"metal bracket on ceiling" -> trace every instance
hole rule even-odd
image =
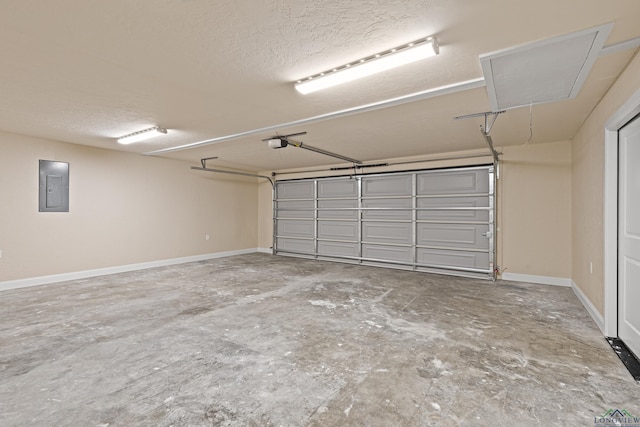
[[[206,161],[208,160],[219,159],[217,158],[219,157],[216,156],[212,157],[202,158],[201,161],[202,168],[206,168]]]
[[[454,120],[466,119],[471,118],[480,117],[484,117],[484,132],[487,136],[489,134],[498,116],[499,115],[506,112],[506,110],[503,110],[495,112],[490,111],[459,116],[454,117]]]
[[[262,141],[267,142],[272,139],[279,139],[283,141],[287,142],[290,137],[305,135],[308,133],[305,131],[302,132],[300,132],[284,135],[280,135],[276,134],[275,136],[268,138],[262,140]]]
[[[488,113],[484,113],[485,123],[484,130],[485,134],[489,134],[499,114],[505,113],[505,109],[501,111]],[[491,117],[491,119],[488,118]]]
[[[482,125],[480,126],[480,130],[483,137],[487,143],[491,152],[495,162],[499,162],[499,156],[502,153],[499,153],[495,150],[491,136],[489,134],[494,125],[496,120],[499,115],[506,112],[506,110],[503,110],[495,112],[484,112],[454,117],[454,120],[466,119],[471,118],[480,117],[484,117],[484,126]]]

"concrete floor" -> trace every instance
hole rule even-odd
[[[2,292],[0,316],[0,426],[450,426],[594,425],[594,418],[615,407],[640,416],[640,386],[632,380],[570,288],[445,277],[420,273],[254,254]]]

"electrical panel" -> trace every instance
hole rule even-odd
[[[39,160],[39,212],[69,212],[69,163],[63,162],[44,160]]]

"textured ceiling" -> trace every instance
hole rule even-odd
[[[271,150],[261,140],[272,135],[308,131],[303,142],[365,161],[482,148],[485,144],[478,130],[482,118],[454,121],[451,117],[490,110],[485,86],[395,106],[296,126],[288,123],[482,77],[479,55],[608,23],[615,23],[605,46],[640,37],[640,2],[632,0],[576,0],[524,2],[509,0],[472,1],[468,0],[330,0],[215,0],[0,0],[0,130],[86,145],[142,153],[243,133],[248,135],[197,148],[161,154],[198,163],[201,157],[218,156],[215,165],[258,171],[335,164],[331,158],[297,149]],[[533,106],[533,143],[570,139],[634,54],[635,48],[598,58],[576,99]],[[303,96],[293,89],[293,80],[429,35],[436,35],[441,45],[439,56],[335,88]],[[511,109],[499,117],[491,133],[497,146],[521,144],[530,137],[529,108]],[[168,136],[128,146],[119,146],[113,138],[155,125],[171,129]],[[270,131],[252,132],[265,127]]]

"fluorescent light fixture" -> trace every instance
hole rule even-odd
[[[156,126],[151,128],[139,131],[117,138],[118,143],[125,145],[145,140],[152,138],[161,134],[167,134],[167,129],[161,128]]]
[[[428,37],[402,46],[379,53],[321,73],[300,80],[296,82],[295,87],[300,93],[305,94],[334,86],[368,76],[429,57],[439,54],[439,47],[437,41],[434,37]]]

